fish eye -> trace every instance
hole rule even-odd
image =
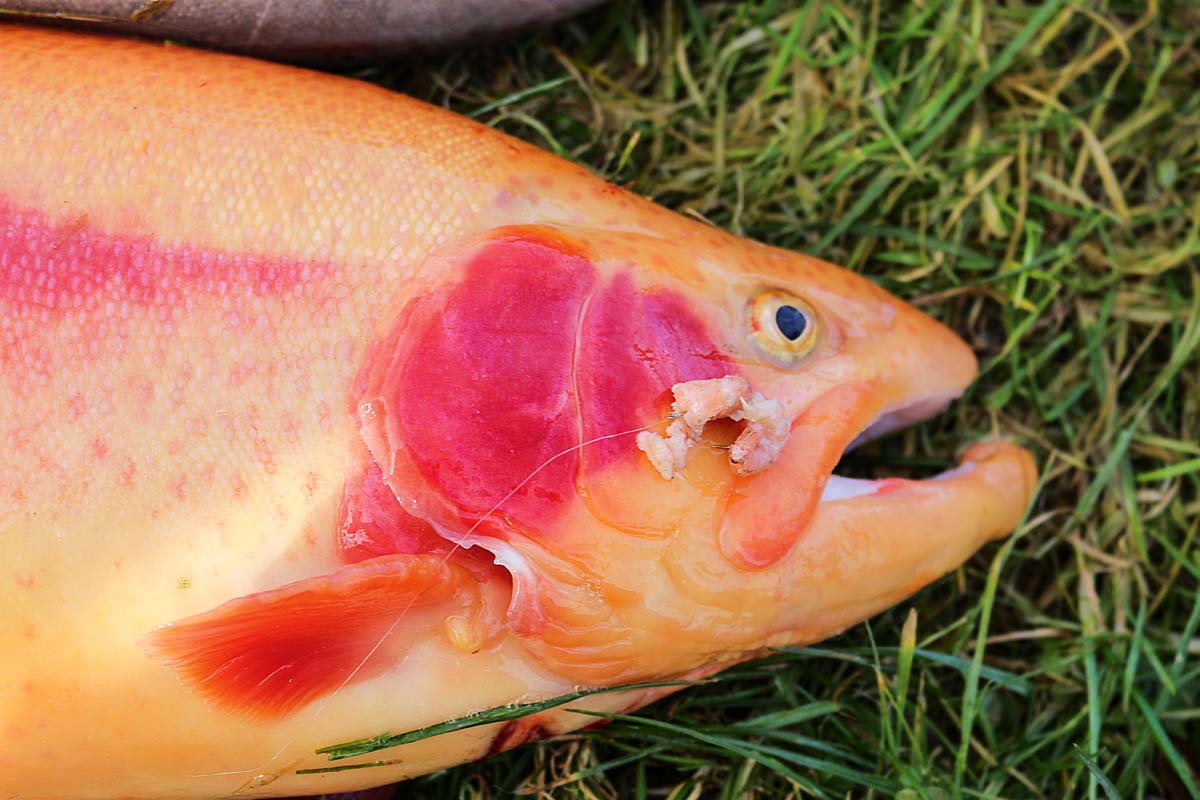
[[[808,326],[807,318],[803,312],[794,306],[790,305],[780,305],[775,312],[775,319],[776,325],[782,334],[790,341],[796,341],[803,335]]]
[[[782,366],[792,366],[804,359],[815,347],[819,340],[819,326],[817,316],[809,304],[792,293],[779,289],[766,289],[757,293],[748,303],[748,324],[750,337],[757,349],[773,362]]]

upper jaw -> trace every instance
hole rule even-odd
[[[860,445],[901,429],[906,428],[942,413],[951,403],[961,395],[961,390],[942,390],[885,410],[878,415],[846,448],[847,453]]]
[[[961,395],[961,391],[942,390],[882,410],[846,447],[842,455],[865,443],[933,417],[945,410],[954,399]],[[819,503],[827,503],[853,499],[874,494],[886,487],[896,485],[898,479],[890,478],[872,480],[843,477],[831,471],[823,488]],[[951,469],[927,479],[931,481],[943,480],[969,471],[970,464],[961,464]]]
[[[860,427],[842,442],[840,456],[867,442],[926,420],[942,412],[965,391],[977,375],[978,363],[972,350],[958,335],[942,324],[901,304],[896,318],[886,331],[876,331],[873,350],[861,353],[868,367],[875,374],[870,384],[875,388],[865,413],[859,417]],[[870,481],[847,478],[834,474],[831,468],[817,504],[847,500],[875,493],[896,479]]]

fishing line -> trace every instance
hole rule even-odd
[[[443,567],[455,553],[464,548],[463,542],[471,536],[475,531],[539,473],[555,461],[586,446],[600,442],[645,431],[669,419],[667,417],[640,427],[597,437],[579,443],[554,454],[539,465],[482,516],[461,536],[459,541],[450,540],[453,545],[439,563],[439,567]],[[354,678],[394,631],[396,626],[413,606],[419,597],[419,591],[413,597],[408,604],[372,649],[339,686],[323,703],[311,719],[315,718],[341,690]]]
[[[674,412],[644,426],[596,437],[579,443],[552,455],[539,465],[473,524],[457,541],[449,540],[452,546],[439,563],[438,567],[444,567],[452,556],[464,547],[463,541],[468,538],[538,474],[558,459],[596,443],[646,431],[662,423],[678,418],[681,414]],[[420,597],[419,590],[392,622],[376,643],[347,676],[314,710],[306,720],[310,723],[319,717],[338,694],[349,684],[393,634],[398,626]],[[214,773],[195,774],[191,777],[206,777],[236,775],[264,771],[295,743],[296,738],[292,737],[270,758],[260,766],[248,769]],[[266,784],[255,783],[261,775],[237,788],[233,794],[260,787]]]

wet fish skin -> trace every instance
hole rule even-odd
[[[320,63],[352,63],[427,51],[473,40],[485,40],[546,25],[600,4],[603,0],[357,0],[339,3],[328,0],[297,0],[291,3],[268,0],[183,0],[148,2],[144,0],[0,0],[0,20],[8,16],[81,26],[102,32],[134,34],[153,39],[169,39],[291,62]]]
[[[660,208],[542,151],[457,116],[363,83],[237,57],[16,26],[0,26],[0,557],[0,796],[31,798],[282,796],[353,790],[422,774],[591,722],[562,709],[504,725],[483,726],[371,754],[388,765],[320,775],[322,746],[435,724],[486,708],[640,680],[702,677],[777,645],[820,640],[902,599],[1017,525],[1036,483],[1031,457],[1010,443],[977,442],[938,480],[849,481],[829,474],[857,438],[928,417],[964,390],[976,371],[974,355],[953,332],[862,278],[823,261],[747,241]],[[721,450],[696,448],[681,476],[666,482],[635,449],[629,431],[662,425],[673,383],[734,373],[785,407],[793,427],[779,460],[754,477],[735,477]],[[756,346],[747,332],[763,291],[794,297],[820,335],[804,359]],[[659,688],[590,696],[571,707],[630,711],[667,692]]]

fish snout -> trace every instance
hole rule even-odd
[[[821,501],[851,491],[833,471],[845,452],[861,443],[929,418],[945,410],[971,383],[979,370],[976,358],[969,345],[945,325],[846,272],[855,292],[811,292],[823,339],[810,358],[787,370],[763,376],[767,394],[781,399],[790,416],[790,435],[774,464],[760,474],[739,478],[722,522],[720,540],[722,554],[740,569],[761,569],[777,563],[803,537]]]
[[[978,361],[970,346],[947,326],[905,304],[899,304],[899,309],[889,331],[881,335],[883,343],[877,363],[877,380],[881,396],[878,414],[855,438],[847,449],[938,415],[963,394],[978,374]]]

